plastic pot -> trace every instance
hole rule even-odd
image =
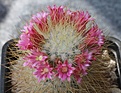
[[[0,93],[12,93],[10,87],[11,89],[12,84],[11,83],[11,78],[7,78],[7,76],[10,74],[8,74],[10,71],[10,69],[6,67],[9,67],[11,65],[6,63],[9,63],[9,60],[6,58],[11,56],[11,60],[18,60],[16,58],[12,57],[13,56],[7,53],[7,52],[11,51],[9,49],[9,47],[13,47],[14,46],[10,45],[14,43],[14,39],[11,40],[10,40],[4,44],[4,46],[2,48],[1,60],[1,64],[0,67],[1,65],[0,70]]]
[[[8,68],[5,68],[10,66],[10,65],[6,63],[9,62],[6,58],[9,56],[10,56],[12,55],[7,54],[7,50],[9,53],[9,47],[13,47],[10,45],[15,42],[14,41],[13,39],[5,43],[2,49],[1,62],[2,66],[1,64],[0,71],[0,93],[12,93],[10,88],[12,87],[11,80],[11,78],[5,78],[9,75],[5,73],[11,72],[10,71]],[[118,86],[121,90],[121,41],[113,37],[108,37],[107,40],[109,44],[108,48],[110,52],[110,55],[113,55],[113,59],[114,57],[116,61],[116,74],[118,78],[117,80]],[[11,58],[11,60],[17,60],[16,58],[12,57]]]

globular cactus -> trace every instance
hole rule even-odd
[[[32,17],[29,24],[26,24],[23,29],[17,44],[20,50],[16,50],[21,54],[18,59],[12,66],[11,74],[13,87],[12,86],[12,91],[16,93],[107,93],[108,87],[109,89],[111,85],[109,80],[108,80],[107,76],[110,77],[109,73],[104,72],[108,69],[108,65],[104,65],[110,62],[109,61],[104,62],[102,58],[102,53],[103,49],[106,49],[104,45],[105,43],[105,36],[104,36],[102,31],[95,22],[94,20],[86,10],[86,12],[82,11],[72,11],[68,9],[63,6],[58,7],[54,5],[55,6],[50,6],[48,7],[48,11],[38,13]]]

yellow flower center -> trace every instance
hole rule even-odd
[[[45,68],[43,69],[41,74],[45,74],[45,73],[49,72],[49,69],[47,68]]]
[[[45,73],[49,72],[49,69],[48,68],[44,68],[43,72]]]
[[[29,31],[27,30],[25,31],[26,35]]]
[[[68,71],[68,68],[66,67],[62,67],[62,72],[64,73]]]
[[[41,60],[43,59],[43,55],[42,57],[41,55],[37,57],[36,60],[42,61]]]

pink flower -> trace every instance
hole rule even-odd
[[[92,60],[93,60],[93,56],[91,51],[90,53],[88,50],[84,52],[81,52],[83,53],[75,56],[75,60],[76,64],[77,64],[75,68],[76,68],[74,71],[73,75],[79,84],[81,81],[83,76],[87,74],[87,69],[90,65]]]
[[[40,65],[45,64],[47,58],[48,58],[45,53],[41,52],[38,50],[31,50],[31,54],[28,54],[24,59],[27,61],[22,65],[25,66],[29,66],[31,68],[38,68]]]
[[[72,67],[72,64],[69,64],[67,60],[63,63],[61,63],[57,65],[57,74],[58,72],[57,76],[63,81],[67,79],[69,82],[70,80],[70,78],[72,74],[75,69],[76,68]]]
[[[30,36],[32,33],[32,29],[31,31],[33,24],[31,22],[30,25],[28,25],[24,26],[24,30],[20,30],[22,31],[21,37],[20,35],[20,39],[17,45],[21,50],[23,50],[32,49],[33,47],[33,43],[31,41]]]
[[[79,68],[75,67],[77,68],[75,69],[73,74],[78,83],[80,83],[82,79],[80,76],[82,74]]]
[[[75,61],[77,64],[77,65],[80,69],[85,71],[86,70],[88,66],[90,66],[92,58],[92,52],[84,51],[86,52],[81,52],[83,53],[75,56]]]
[[[30,41],[29,37],[26,33],[22,33],[20,37],[21,40],[19,40],[17,46],[22,50],[31,49],[33,46],[32,42]]]
[[[80,83],[82,79],[83,76],[87,74],[86,70],[81,69],[77,66],[78,67],[74,67],[76,68],[73,73],[74,78],[76,79],[78,83]]]
[[[28,26],[28,24],[25,25],[23,30],[21,30],[22,32],[27,34],[29,36],[31,34],[33,34],[32,27],[33,29],[33,23],[30,22]]]
[[[102,46],[104,43],[104,37],[101,30],[99,29],[97,25],[95,25],[87,32],[85,42],[88,46],[93,46],[91,47],[96,46],[99,45],[97,46]]]
[[[51,22],[52,21],[54,25],[61,21],[61,23],[64,19],[65,15],[64,7],[62,6],[57,7],[55,4],[53,7],[48,6],[50,7],[48,7],[49,11],[49,14],[51,18]]]
[[[47,21],[48,13],[46,12],[40,12],[42,13],[37,13],[37,15],[34,15],[32,18],[31,22],[36,23],[36,24],[39,28],[41,31],[47,31],[48,25],[47,26]]]
[[[86,24],[90,21],[94,20],[94,18],[91,18],[91,17],[88,12],[80,11],[73,12],[69,10],[64,10],[64,7],[62,6],[57,7],[55,4],[53,7],[52,7],[49,6],[48,10],[49,8],[49,14],[51,18],[51,22],[52,21],[54,25],[60,22],[64,23],[65,22],[69,21],[70,23],[74,23],[76,28],[77,28],[77,32],[81,32],[80,31],[85,29],[86,28]]]
[[[75,62],[85,63],[87,60],[88,62],[92,60],[92,52],[90,52],[87,50],[83,52],[82,53],[75,56]]]
[[[103,43],[104,45],[104,37],[103,32],[99,29],[97,25],[94,24],[84,35],[83,37],[85,37],[85,38],[81,44],[79,45],[79,49],[82,50],[86,50],[87,49],[91,51],[92,52],[94,53],[92,54],[99,54],[100,52],[100,48],[101,50]]]
[[[82,30],[86,29],[86,26],[88,22],[94,20],[94,18],[91,18],[91,17],[88,12],[80,11],[75,11],[77,12],[73,12],[71,16],[72,16],[72,22],[73,20],[77,29],[77,32],[84,31]]]
[[[53,71],[52,73],[53,67],[52,69],[48,63],[46,63],[44,64],[40,66],[39,65],[39,69],[38,67],[34,73],[33,73],[36,77],[37,79],[38,77],[38,82],[40,82],[42,80],[48,79],[52,79],[52,77]]]
[[[33,23],[30,22],[30,24],[25,26],[24,25],[24,30],[20,30],[23,32],[20,37],[20,39],[17,45],[21,50],[28,50],[29,48],[29,50],[34,48],[38,48],[41,49],[41,44],[45,43],[44,42],[44,37],[41,35],[36,31],[35,30]]]

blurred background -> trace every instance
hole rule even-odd
[[[90,14],[95,18],[97,23],[99,26],[104,32],[106,34],[110,36],[113,36],[121,40],[121,4],[121,0],[0,0],[0,55],[1,53],[2,47],[4,43],[12,38],[16,38],[19,34],[20,29],[22,29],[23,25],[25,25],[28,20],[29,22],[30,17],[34,14],[43,10],[47,10],[48,5],[58,5],[56,6],[62,5],[66,6],[72,10],[80,10],[89,11]]]

